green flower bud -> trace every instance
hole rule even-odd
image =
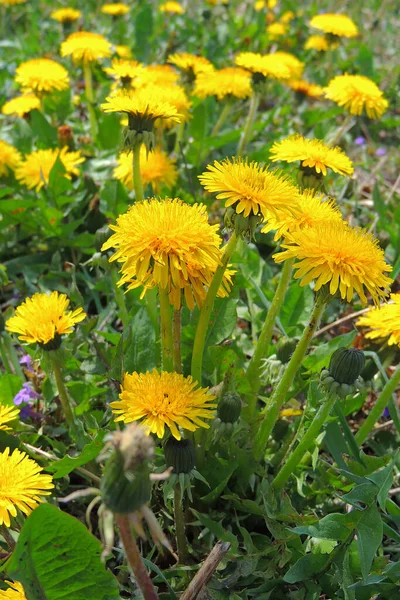
[[[113,233],[111,229],[106,225],[96,230],[95,235],[95,247],[97,252],[100,252],[103,245],[110,237]]]
[[[298,342],[298,338],[294,338],[282,337],[277,343],[275,347],[276,349],[276,356],[279,361],[284,364],[288,363],[293,353],[296,348]]]
[[[297,182],[301,192],[307,189],[312,189],[317,191],[323,190],[324,186],[324,180],[322,172],[318,173],[313,167],[303,167],[301,164],[297,174]]]
[[[360,375],[365,365],[365,357],[363,351],[353,348],[348,349],[346,348],[340,348],[335,351],[331,357],[328,370],[335,381],[340,383],[353,384]]]
[[[221,421],[223,423],[235,423],[239,419],[241,411],[241,398],[239,394],[233,391],[231,391],[226,393],[220,398],[217,409],[217,416]]]
[[[228,207],[225,213],[224,222],[226,228],[233,229],[238,237],[253,239],[257,226],[262,222],[262,214],[255,215],[252,213],[247,217],[245,217],[241,214],[237,214],[234,207]]]
[[[175,474],[188,473],[195,467],[195,450],[191,440],[185,439],[178,440],[171,436],[166,442],[164,448],[165,459],[168,467],[172,467]]]
[[[54,338],[48,342],[44,344],[39,344],[40,347],[45,351],[54,351],[58,350],[61,346],[62,340],[62,336],[58,334],[56,334]]]

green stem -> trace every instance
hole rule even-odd
[[[250,99],[249,111],[247,117],[245,125],[240,139],[237,150],[237,156],[242,156],[250,136],[252,127],[258,108],[260,99],[258,93],[253,93]]]
[[[350,113],[346,115],[342,124],[336,131],[334,135],[329,141],[329,145],[333,147],[339,143],[343,134],[348,130],[348,127],[353,118],[351,114]]]
[[[176,540],[179,559],[179,564],[186,564],[188,555],[187,539],[185,533],[185,522],[184,515],[182,507],[182,492],[180,483],[177,481],[174,487],[174,512],[175,524]]]
[[[16,546],[16,543],[8,528],[7,528],[4,524],[0,526],[0,533],[3,537],[7,544],[10,550],[10,552],[13,552]]]
[[[172,312],[167,290],[160,285],[159,288],[160,313],[161,329],[162,365],[163,371],[172,372],[173,370],[173,347],[172,324]]]
[[[227,102],[226,100],[224,107],[221,112],[219,117],[211,133],[211,136],[216,136],[225,122],[228,115],[231,109],[232,105],[232,103],[228,100]]]
[[[133,150],[133,182],[135,193],[135,198],[137,202],[143,201],[144,197],[143,183],[142,182],[140,164],[140,156],[141,142],[139,142],[134,145]]]
[[[248,418],[251,419],[254,414],[257,398],[257,394],[260,387],[260,372],[261,362],[267,355],[272,336],[274,325],[285,297],[290,281],[294,259],[284,261],[283,267],[279,283],[265,320],[253,355],[248,366],[246,374],[252,388],[253,395],[249,401],[246,410]]]
[[[84,63],[83,68],[85,84],[86,100],[87,98],[88,106],[89,116],[92,141],[95,142],[97,137],[98,128],[97,125],[97,121],[94,106],[94,96],[92,78],[92,73],[90,63]]]
[[[373,429],[377,421],[378,421],[396,389],[399,384],[400,386],[400,364],[388,382],[387,382],[382,391],[374,406],[366,419],[357,433],[355,438],[359,446],[364,442]]]
[[[176,134],[174,148],[174,153],[175,155],[179,155],[180,149],[180,145],[183,139],[184,132],[185,126],[185,122],[181,121],[178,126],[176,130]]]
[[[284,466],[280,469],[278,474],[272,482],[272,487],[275,489],[279,489],[283,488],[292,473],[294,472],[300,461],[315,441],[330,413],[337,399],[336,395],[332,395],[322,404],[302,439],[289,456]]]
[[[70,401],[64,382],[59,361],[60,359],[57,351],[50,351],[49,353],[53,369],[53,373],[55,378],[59,396],[64,415],[70,430],[74,433],[76,438],[78,436],[78,432],[73,412],[71,406]]]
[[[158,600],[158,596],[155,590],[152,582],[148,574],[138,549],[130,527],[129,519],[128,515],[122,514],[115,514],[115,519],[119,532],[126,558],[136,580],[136,582],[142,593],[145,600]]]
[[[3,336],[0,336],[0,354],[4,368],[8,373],[13,374],[14,370],[9,360],[6,349]]]
[[[110,270],[111,280],[112,280],[115,297],[116,302],[119,310],[119,315],[122,322],[124,328],[128,326],[130,320],[128,311],[126,306],[125,297],[121,287],[118,286],[118,276],[116,268],[114,265],[109,265],[111,266]]]
[[[279,416],[279,413],[285,401],[288,392],[298,369],[307,351],[317,327],[318,327],[322,314],[326,306],[326,301],[317,297],[310,320],[287,366],[282,378],[274,392],[267,406],[267,411],[263,411],[264,416],[256,436],[253,449],[255,459],[260,460],[264,451],[270,435]]]
[[[225,271],[238,240],[236,234],[232,232],[232,236],[224,248],[221,263],[215,272],[202,307],[200,313],[194,341],[191,366],[191,373],[193,380],[198,382],[201,386],[202,380],[202,367],[204,348],[211,315],[215,299],[221,284]]]
[[[176,373],[182,373],[181,350],[181,309],[178,310],[174,309],[173,316],[173,368]]]
[[[24,382],[25,379],[23,370],[19,362],[18,356],[11,339],[9,335],[4,335],[3,338],[4,346],[7,352],[8,358],[10,359],[13,370]]]

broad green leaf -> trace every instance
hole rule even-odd
[[[53,478],[57,479],[65,476],[78,467],[85,465],[98,456],[103,446],[103,440],[106,433],[104,430],[98,433],[95,439],[84,447],[80,455],[72,457],[68,455],[46,467],[46,471],[54,472]]]
[[[136,17],[135,24],[135,55],[139,61],[146,61],[151,49],[151,44],[149,43],[153,30],[153,11],[151,5],[145,5]]]
[[[145,307],[141,307],[131,321],[131,339],[129,345],[124,343],[124,357],[123,366],[124,372],[132,373],[133,371],[142,372],[151,371],[156,365],[156,344],[154,327],[151,321],[148,311]]]
[[[290,530],[300,535],[304,534],[321,539],[337,541],[343,541],[347,539],[356,526],[360,513],[355,511],[346,514],[336,513],[330,514],[313,524],[312,525],[296,527]]]
[[[312,353],[307,356],[303,362],[303,365],[310,374],[318,372],[323,368],[328,366],[330,358],[334,351],[338,348],[342,346],[348,347],[356,337],[357,333],[355,330],[348,333],[337,336],[328,342],[324,344],[319,345]]]
[[[22,583],[28,600],[120,600],[117,583],[112,574],[106,570],[100,559],[102,547],[100,542],[90,534],[80,521],[49,504],[41,504],[26,520],[11,558],[6,567],[8,576]]]
[[[285,296],[285,299],[279,314],[282,325],[289,336],[292,335],[300,334],[302,330],[302,326],[307,323],[312,311],[313,301],[313,293],[309,286],[301,287],[297,280],[292,280],[291,284]]]
[[[378,490],[377,486],[372,483],[363,483],[355,486],[350,492],[341,497],[344,501],[354,506],[360,507],[360,503],[368,506],[375,501],[378,494]]]
[[[0,430],[0,452],[4,452],[5,448],[10,448],[10,452],[11,454],[14,449],[19,447],[19,441],[17,437],[15,437],[4,431]]]
[[[33,110],[30,114],[30,124],[33,132],[38,141],[43,148],[53,147],[57,146],[58,140],[57,130],[53,127],[50,124],[45,117],[41,112],[37,110]]]
[[[373,504],[363,511],[359,520],[356,526],[357,539],[361,562],[361,570],[364,582],[368,576],[375,554],[382,542],[383,534],[383,523],[379,512],[375,504]]]
[[[323,554],[307,554],[296,562],[287,572],[284,576],[284,581],[288,583],[294,583],[311,580],[312,576],[322,571],[327,564],[329,559],[329,555]]]
[[[202,525],[207,528],[210,532],[214,534],[218,540],[230,543],[231,545],[230,551],[234,554],[237,553],[239,543],[237,538],[230,530],[225,529],[221,522],[217,522],[211,519],[204,514],[191,509],[191,510],[195,515]]]
[[[237,319],[237,307],[238,299],[233,294],[228,298],[217,298],[214,305],[210,318],[209,325],[206,341],[206,346],[212,346],[220,343],[225,339],[230,336],[235,326]]]
[[[366,478],[371,481],[378,486],[379,492],[377,497],[379,505],[384,512],[386,512],[386,502],[390,488],[391,488],[393,477],[393,466],[391,462],[388,466],[383,469],[371,474]]]
[[[18,375],[8,374],[2,374],[0,377],[0,402],[4,405],[13,405],[13,400],[16,395],[22,388],[22,383],[21,379]]]
[[[216,501],[223,491],[228,483],[232,475],[235,471],[239,465],[238,461],[231,460],[229,464],[226,476],[222,480],[219,484],[206,495],[200,499],[207,504]]]

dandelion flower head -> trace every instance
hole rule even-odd
[[[1,112],[5,115],[15,115],[19,117],[23,117],[28,114],[33,110],[40,110],[41,105],[40,100],[38,97],[31,93],[27,93],[16,97],[6,102],[2,107]]]
[[[290,53],[281,51],[278,51],[272,54],[266,56],[272,56],[277,61],[281,61],[281,63],[285,65],[289,70],[291,78],[301,78],[304,68],[304,63],[300,61],[297,57]]]
[[[171,86],[177,83],[179,79],[179,74],[175,71],[171,65],[156,65],[147,65],[145,66],[141,75],[140,81],[142,85],[154,84],[160,86]]]
[[[132,52],[128,45],[116,45],[115,47],[115,51],[118,57],[126,59],[128,59],[132,58]]]
[[[271,39],[276,39],[286,34],[287,32],[287,26],[283,23],[277,22],[273,22],[267,26],[266,30],[269,35]]]
[[[177,181],[178,173],[176,166],[176,161],[168,157],[165,151],[160,148],[156,148],[147,154],[146,148],[142,146],[140,152],[140,167],[142,182],[144,186],[151,184],[156,194],[160,193],[161,186],[164,185],[169,189],[173,187]],[[131,190],[133,189],[132,153],[126,152],[122,152],[118,158],[118,165],[114,170],[113,175]]]
[[[85,31],[80,31],[71,34],[61,45],[60,53],[63,57],[68,56],[72,56],[73,61],[87,63],[99,61],[99,60],[110,57],[112,53],[112,49],[111,45],[106,38],[99,34]]]
[[[340,37],[352,38],[358,36],[358,30],[356,24],[347,15],[341,14],[326,13],[314,16],[309,23],[311,27],[318,29],[327,34],[331,34]]]
[[[153,372],[125,374],[119,401],[115,401],[110,404],[117,421],[122,421],[126,423],[141,420],[142,425],[148,428],[149,432],[154,433],[161,439],[164,435],[166,426],[177,440],[181,439],[180,427],[185,430],[194,431],[200,427],[210,428],[204,419],[214,419],[216,405],[213,401],[217,398],[208,392],[208,388],[201,388],[190,376],[185,378],[182,374],[152,371]]]
[[[303,79],[292,80],[287,82],[287,85],[296,92],[312,98],[318,98],[322,96],[324,92],[323,87],[317,84],[311,83]]]
[[[125,87],[132,85],[134,81],[142,76],[144,71],[144,66],[136,60],[116,58],[112,60],[111,67],[104,68],[104,71],[119,83]]]
[[[21,156],[17,149],[12,146],[4,141],[0,139],[0,177],[9,176],[10,172],[15,170],[21,160]]]
[[[321,224],[332,221],[342,221],[342,215],[340,210],[333,199],[326,199],[324,195],[309,189],[298,195],[298,209],[296,215],[288,215],[284,213],[280,213],[278,217],[271,217],[262,229],[263,234],[269,231],[277,231],[274,238],[276,242],[282,237],[286,237],[289,233],[301,229],[309,228]]]
[[[19,409],[14,406],[7,406],[0,404],[0,430],[6,431],[12,429],[8,426],[8,422],[9,423],[17,418],[19,414]]]
[[[48,183],[51,171],[58,158],[64,166],[65,170],[64,177],[71,179],[72,175],[78,176],[79,172],[78,165],[85,162],[79,151],[69,152],[67,146],[60,149],[37,150],[26,156],[19,164],[15,170],[15,178],[28,187],[29,190],[34,188],[37,192]]]
[[[357,322],[358,326],[366,327],[371,330],[366,333],[366,337],[370,339],[384,338],[388,337],[388,344],[400,346],[400,293],[395,293],[390,296],[392,303],[384,304],[377,308],[371,310],[359,318]]]
[[[27,298],[15,311],[15,315],[6,321],[6,327],[9,331],[17,334],[20,340],[29,343],[37,343],[45,345],[62,335],[72,333],[75,325],[83,320],[87,316],[81,307],[73,311],[68,310],[70,302],[66,295],[54,291],[50,294],[40,293],[35,293],[31,298]]]
[[[69,88],[69,79],[67,70],[60,64],[50,59],[44,58],[30,60],[19,65],[16,70],[15,81],[25,89],[23,90],[32,91],[38,93],[50,93],[54,91],[61,91]]]
[[[328,50],[330,46],[329,41],[322,35],[311,35],[306,41],[305,46],[304,44],[304,49],[309,50],[315,50],[319,52],[323,52]]]
[[[180,3],[173,1],[168,1],[160,5],[160,12],[164,13],[179,14],[184,14],[185,11],[183,7]]]
[[[383,93],[374,82],[365,76],[357,75],[351,75],[347,74],[337,76],[329,82],[325,90],[325,96],[354,115],[361,115],[364,108],[369,118],[377,118],[381,117],[388,107],[388,101],[384,98]]]
[[[0,600],[27,600],[24,591],[22,584],[18,582],[13,582],[5,580],[9,587],[5,590],[0,590]]]
[[[276,262],[281,262],[293,258],[297,261],[294,266],[296,270],[295,279],[301,278],[300,286],[304,286],[315,280],[315,291],[319,290],[324,284],[329,284],[330,295],[334,295],[339,290],[341,298],[350,302],[355,291],[359,296],[363,305],[367,302],[364,287],[370,293],[375,304],[379,304],[380,299],[386,296],[392,280],[384,274],[393,270],[384,260],[384,253],[372,235],[361,229],[351,228],[345,221],[332,221],[326,223],[322,223],[310,228],[300,229],[291,233],[282,245],[286,250],[273,256]]]
[[[191,73],[195,76],[202,72],[210,72],[214,70],[214,67],[210,61],[206,58],[201,56],[197,56],[189,53],[175,53],[168,56],[167,62],[171,63],[180,69],[184,71]]]
[[[200,182],[207,191],[217,194],[217,198],[225,201],[225,207],[234,206],[238,214],[243,213],[244,218],[253,213],[257,216],[260,212],[266,219],[272,216],[278,217],[281,211],[291,215],[292,209],[296,211],[298,190],[287,177],[274,172],[268,171],[266,167],[262,166],[256,162],[233,158],[232,161],[226,158],[223,162],[215,161],[213,165],[208,165],[207,169],[199,178]]]
[[[130,9],[129,6],[126,5],[122,3],[117,2],[115,3],[110,3],[104,4],[101,8],[101,13],[116,17],[117,16],[122,16],[128,13]]]
[[[119,285],[128,284],[128,290],[143,287],[142,297],[150,288],[158,285],[169,292],[170,302],[178,309],[181,304],[182,291],[187,305],[192,310],[195,304],[201,305],[205,295],[205,290],[221,260],[220,239],[217,233],[218,225],[211,226],[208,222],[206,207],[200,204],[189,205],[184,203],[179,199],[152,199],[133,204],[127,212],[119,217],[115,225],[110,226],[114,233],[102,247],[103,251],[114,247],[116,251],[109,260],[122,263]],[[220,296],[228,295],[230,276],[229,271],[219,291]]]
[[[331,148],[322,141],[317,139],[308,139],[296,134],[278,142],[274,142],[270,152],[270,157],[273,162],[280,161],[290,162],[301,161],[301,166],[315,169],[316,173],[321,173],[326,176],[328,168],[342,175],[352,175],[354,169],[350,160],[344,152],[338,147]]]
[[[28,0],[0,0],[0,5],[7,6],[11,6],[24,3]]]
[[[67,7],[68,8],[63,8],[55,10],[50,14],[51,18],[61,23],[71,23],[83,17],[81,11],[73,8]]]
[[[10,448],[7,447],[0,455],[0,525],[4,525],[9,528],[11,524],[10,517],[17,517],[17,509],[27,515],[40,503],[40,496],[49,495],[54,486],[50,475],[42,474],[42,468],[33,460],[26,455],[27,454],[16,449],[10,455]]]
[[[289,68],[281,58],[275,54],[262,55],[260,54],[249,52],[243,52],[236,56],[235,61],[236,65],[245,69],[255,74],[259,74],[265,77],[269,77],[277,79],[289,79],[291,76],[291,72]]]
[[[215,95],[220,101],[228,96],[239,98],[247,98],[252,94],[251,77],[249,72],[240,68],[229,67],[208,73],[201,73],[196,77],[193,95],[203,98]]]

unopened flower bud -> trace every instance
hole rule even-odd
[[[305,167],[301,165],[297,173],[297,181],[300,191],[303,192],[307,189],[311,189],[317,191],[323,190],[324,186],[324,180],[322,172],[318,173],[313,167]]]
[[[288,363],[298,343],[298,338],[290,338],[283,336],[277,343],[275,347],[276,358],[283,364]]]
[[[241,398],[238,393],[233,391],[229,391],[224,394],[220,399],[218,403],[217,412],[217,416],[221,421],[223,423],[235,423],[239,419],[241,411]]]
[[[320,378],[322,384],[329,392],[334,393],[343,398],[351,394],[360,389],[363,385],[363,381],[360,375],[365,365],[365,357],[363,352],[354,348],[339,348],[333,354],[330,360],[328,369],[323,369]]]
[[[164,448],[165,459],[168,467],[172,467],[175,474],[188,473],[195,467],[195,450],[192,442],[188,439],[184,439],[178,440],[171,436],[166,442]]]

